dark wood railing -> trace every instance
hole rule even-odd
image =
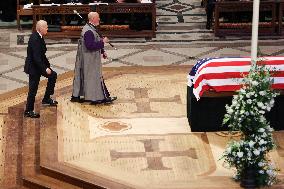
[[[251,33],[252,27],[252,19],[253,5],[253,1],[221,1],[215,3],[214,31],[215,35],[219,37],[229,35],[247,35]],[[259,16],[260,14],[259,25],[259,35],[275,36],[279,35],[283,35],[284,31],[283,30],[283,23],[282,25],[283,20],[284,2],[274,1],[260,1],[260,11]]]
[[[143,4],[139,3],[124,3],[120,4],[116,3],[117,4],[112,4],[104,5],[106,4],[94,5],[75,5],[47,6],[32,6],[33,10],[33,30],[35,30],[35,25],[37,21],[47,15],[54,15],[59,16],[60,20],[60,24],[58,24],[58,31],[51,31],[48,33],[48,37],[60,37],[77,38],[80,36],[81,30],[83,26],[81,25],[69,26],[71,25],[66,24],[66,18],[72,15],[75,16],[72,10],[77,10],[77,12],[83,15],[87,14],[91,11],[95,11],[99,13],[102,19],[99,29],[102,34],[111,37],[140,37],[151,38],[155,37],[156,24],[156,7],[154,3],[147,3]],[[131,27],[131,24],[138,24],[142,21],[136,18],[142,18],[147,17],[150,22],[147,28],[143,27],[139,29]],[[119,16],[122,15],[129,20],[128,22],[121,24],[112,23],[113,15]]]

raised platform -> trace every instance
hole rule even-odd
[[[6,188],[23,186],[29,188],[58,188],[62,189],[85,188],[197,188],[201,189],[228,188],[239,188],[239,184],[230,179],[234,170],[228,170],[219,159],[230,136],[223,132],[201,133],[191,133],[186,119],[186,78],[189,67],[185,66],[173,67],[153,67],[109,68],[104,70],[107,85],[111,93],[118,96],[118,100],[111,105],[105,106],[92,106],[86,103],[82,104],[69,102],[73,77],[71,72],[59,76],[56,88],[56,98],[59,102],[59,107],[41,107],[39,104],[45,88],[42,82],[38,94],[37,109],[41,114],[41,118],[37,120],[22,118],[25,101],[27,88],[22,88],[0,96],[0,123],[2,132],[0,144],[2,155],[0,171],[1,187]],[[282,179],[283,172],[283,148],[284,142],[282,132],[276,132],[274,135],[279,147],[269,155],[280,169],[280,179]],[[280,188],[284,186],[280,183],[271,188]]]

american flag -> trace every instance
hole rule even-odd
[[[213,59],[220,59],[218,58],[202,58],[204,59],[199,59],[195,65],[194,65],[189,73],[188,78],[188,86],[190,86],[190,88],[193,84],[193,80],[198,69],[204,64],[208,62]]]
[[[193,86],[193,93],[198,101],[202,95],[205,91],[212,90],[217,92],[228,91],[235,91],[240,89],[242,84],[243,79],[243,75],[248,74],[251,64],[251,58],[241,57],[224,57],[220,58],[207,58],[199,60],[194,66],[191,70],[188,76],[188,86]],[[276,71],[272,78],[275,82],[271,85],[275,89],[284,89],[284,57],[262,57],[266,66],[271,70]]]

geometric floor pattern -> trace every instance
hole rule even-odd
[[[115,50],[110,47],[106,47],[109,59],[103,60],[103,67],[110,67],[135,66],[157,66],[180,65],[194,65],[198,59],[206,57],[235,56],[250,56],[250,40],[240,40],[238,41],[211,41],[177,42],[156,42],[152,41],[148,42],[137,42],[133,43],[119,42],[114,42],[114,43],[118,50]],[[28,79],[27,75],[23,71],[23,67],[26,55],[26,45],[18,45],[13,35],[19,31],[12,29],[2,29],[0,33],[0,94],[27,85]],[[60,74],[70,71],[74,69],[74,65],[76,53],[76,44],[68,43],[58,44],[60,43],[53,44],[54,40],[45,40],[51,44],[47,45],[48,49],[47,54],[53,68]],[[283,44],[284,40],[280,39],[278,40],[267,40],[259,41],[259,46],[262,53],[268,56],[284,56]]]
[[[29,159],[36,159],[30,162],[60,172],[65,173],[72,177],[76,177],[89,182],[93,180],[85,176],[88,174],[109,180],[101,185],[107,188],[121,188],[113,185],[114,182],[124,186],[123,188],[175,188],[192,189],[216,188],[225,189],[229,186],[233,188],[240,188],[238,184],[231,179],[234,170],[227,169],[223,161],[219,160],[230,136],[222,132],[203,133],[191,133],[186,116],[186,79],[187,71],[191,66],[159,66],[155,67],[139,67],[105,68],[106,83],[112,94],[118,95],[118,100],[110,105],[91,105],[87,103],[73,103],[69,102],[73,76],[71,72],[62,75],[58,80],[55,97],[59,102],[58,107],[43,107],[39,105],[45,86],[40,87],[36,107],[37,111],[41,113],[41,118],[37,121],[22,117],[26,94],[24,89],[15,92],[4,100],[2,95],[0,114],[0,124],[4,132],[4,138],[1,142],[3,157],[0,173],[6,184],[12,180],[14,166],[7,170],[7,163],[13,161],[17,164],[27,165],[27,167],[22,167],[15,177],[27,177],[27,168],[31,167]],[[281,179],[283,175],[283,132],[275,132],[274,138],[280,146],[268,155],[280,170],[279,174]],[[21,149],[22,158],[9,158]],[[22,113],[19,115],[8,114],[8,110]],[[284,186],[282,182],[272,188],[280,188]],[[10,135],[15,136],[14,141],[8,140]],[[80,175],[76,175],[74,170],[80,170]],[[36,129],[41,136],[36,135]],[[35,136],[28,134],[35,132]],[[36,176],[29,175],[29,179]],[[62,189],[69,188],[61,186]],[[10,121],[5,118],[10,117]]]
[[[250,40],[241,36],[242,37],[219,38],[214,36],[213,31],[205,29],[206,18],[205,11],[200,5],[200,0],[157,0],[157,18],[158,28],[156,37],[151,40],[146,40],[143,38],[135,38],[131,39],[121,38],[111,39],[118,50],[115,50],[109,46],[105,47],[110,58],[104,61],[104,67],[139,66],[186,65],[194,65],[198,59],[205,57],[230,56],[250,56]],[[30,27],[20,32],[16,29],[4,27],[0,32],[0,94],[27,85],[28,77],[23,72],[23,67],[26,54],[26,50],[28,38],[31,32]],[[77,46],[77,41],[69,39],[54,40],[50,39],[46,39],[48,51],[47,52],[48,57],[54,69],[60,74],[74,69],[74,64]],[[259,48],[264,55],[271,56],[284,56],[283,43],[284,39],[259,39]]]
[[[125,68],[124,74],[109,77],[106,83],[111,88],[111,92],[119,97],[111,106],[100,106],[94,107],[87,104],[68,103],[69,95],[63,94],[59,99],[62,105],[56,109],[63,113],[57,120],[58,128],[61,132],[58,138],[59,145],[63,148],[59,149],[63,163],[109,176],[138,188],[208,188],[212,187],[219,188],[226,188],[227,184],[238,189],[238,183],[234,183],[230,178],[234,170],[229,170],[220,158],[224,148],[230,137],[222,133],[191,133],[186,116],[186,81],[185,77],[188,66],[180,66],[180,69],[174,68],[148,68],[146,72],[138,68],[142,72],[133,74],[130,68]],[[277,165],[283,167],[280,147],[278,151],[273,151],[270,156]],[[279,140],[283,133],[275,134],[275,140]],[[216,179],[215,184],[210,183],[210,179]]]

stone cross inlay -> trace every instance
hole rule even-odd
[[[170,170],[173,168],[169,168],[163,165],[162,158],[167,157],[174,157],[185,156],[193,159],[197,159],[197,154],[195,149],[194,148],[190,148],[186,150],[182,151],[160,151],[159,146],[160,141],[165,141],[162,139],[146,139],[144,140],[137,140],[140,142],[144,144],[145,152],[119,152],[115,150],[111,150],[110,152],[111,160],[114,161],[118,159],[125,158],[138,158],[142,157],[147,159],[147,164],[148,164],[147,168],[143,169],[144,170]]]
[[[127,88],[127,90],[132,90],[134,93],[134,99],[118,99],[117,102],[120,103],[135,103],[138,110],[132,113],[158,113],[158,112],[151,109],[150,103],[153,102],[175,102],[179,104],[181,104],[181,100],[180,95],[175,95],[174,97],[166,98],[149,98],[148,92],[150,88]]]

